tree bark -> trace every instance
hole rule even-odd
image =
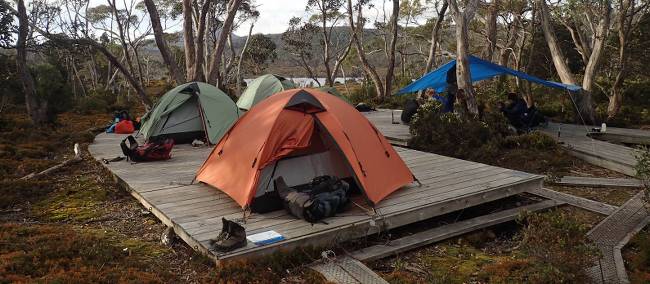
[[[124,31],[124,27],[122,22],[118,13],[118,9],[116,5],[115,0],[108,0],[109,5],[116,20],[116,23],[118,27],[118,31],[119,39],[121,46],[124,51],[125,58],[129,69],[130,74],[135,74],[135,70],[129,49]]]
[[[636,15],[644,10],[635,10],[635,0],[619,0],[619,10],[617,14],[617,37],[619,45],[618,50],[618,68],[615,79],[609,94],[609,102],[607,110],[608,115],[607,119],[613,119],[620,111],[623,99],[623,85],[628,72],[628,67],[629,55],[628,51],[629,47],[628,44],[629,38],[634,27],[634,20]],[[643,17],[643,13],[641,13],[639,18]]]
[[[331,59],[330,50],[330,36],[327,25],[327,20],[329,16],[327,12],[327,5],[326,0],[320,0],[317,5],[318,5],[321,12],[321,18],[322,25],[321,27],[322,31],[323,51],[322,58],[323,62],[323,66],[325,69],[325,73],[326,85],[332,87],[334,86],[332,70],[330,64]]]
[[[540,17],[543,33],[547,42],[551,55],[553,63],[560,79],[563,83],[568,84],[577,85],[576,81],[567,64],[566,63],[566,58],[560,48],[554,31],[551,25],[549,12],[545,0],[536,0],[538,1]]]
[[[204,67],[205,61],[205,43],[206,19],[212,5],[213,0],[207,0],[203,5],[200,12],[197,31],[197,35],[194,68],[194,73],[192,77],[192,81],[205,81]]]
[[[550,22],[550,17],[545,0],[537,0],[539,6],[540,16],[543,32],[549,48],[555,68],[561,80],[565,84],[577,85],[574,75],[571,72],[566,62],[566,58],[559,46],[553,29]],[[592,101],[591,90],[593,82],[593,78],[599,58],[590,58],[588,66],[590,78],[583,78],[583,90],[580,95],[576,96],[569,94],[576,105],[578,117],[584,123],[595,123],[595,111]],[[598,51],[592,51],[592,56],[600,57],[602,46],[602,41],[599,48],[593,47]],[[584,73],[587,75],[587,68]],[[584,89],[586,85],[589,89]]]
[[[437,46],[438,46],[440,29],[444,20],[445,14],[448,7],[448,3],[447,0],[443,0],[443,5],[437,15],[437,19],[432,31],[431,44],[427,61],[424,74],[431,72],[434,64],[436,60],[435,58]]]
[[[249,30],[245,43],[240,54],[237,66],[236,78],[236,82],[237,86],[236,85],[237,94],[238,98],[241,94],[241,80],[242,82],[241,73],[241,67],[243,60],[245,54],[249,44],[251,36],[252,36],[252,31],[255,24],[255,22],[253,22],[250,27]]]
[[[583,90],[589,93],[593,92],[594,81],[602,56],[602,52],[604,48],[605,41],[608,35],[611,11],[610,2],[609,0],[605,0],[603,6],[603,11],[594,35],[593,47],[586,66],[582,86]],[[591,97],[589,94],[589,99],[591,104]]]
[[[384,84],[385,88],[384,92],[384,96],[390,96],[392,93],[392,86],[394,75],[395,61],[396,45],[398,34],[399,25],[398,27],[399,7],[399,0],[393,0],[392,14],[390,20],[391,33],[391,37],[389,45],[388,55],[388,68],[387,70]]]
[[[221,84],[219,70],[223,58],[223,52],[225,48],[227,38],[232,29],[234,19],[238,9],[242,2],[242,0],[230,0],[228,3],[227,15],[222,27],[222,29],[214,48],[214,51],[211,57],[211,64],[209,69],[208,78],[208,82],[215,85]]]
[[[154,33],[155,41],[160,52],[163,60],[169,72],[171,80],[176,84],[180,84],[185,81],[182,77],[180,72],[176,61],[172,55],[170,50],[164,37],[164,32],[160,20],[159,14],[153,0],[143,0],[150,17]]]
[[[487,42],[485,47],[482,53],[482,58],[488,61],[492,61],[496,49],[497,33],[497,20],[499,9],[499,0],[493,0],[488,9],[488,15],[486,21],[486,36]]]
[[[196,50],[195,45],[193,24],[192,5],[192,0],[182,0],[183,16],[183,27],[184,45],[186,76],[186,80],[189,81],[193,80],[196,76],[197,69],[195,63],[196,58],[195,52]]]
[[[357,28],[355,27],[352,0],[348,0],[348,15],[351,32],[357,53],[360,61],[367,76],[371,78],[375,86],[376,94],[379,99],[384,98],[384,91],[383,84],[377,72],[373,66],[369,62],[366,57],[361,37],[363,32],[363,24],[359,23]],[[364,21],[363,20],[362,11],[363,10],[360,3],[357,12],[357,18],[359,22]]]
[[[593,91],[594,81],[602,58],[602,54],[609,30],[611,11],[611,7],[610,0],[603,1],[602,14],[594,34],[593,45],[587,66],[586,64],[582,85],[584,92],[581,98],[580,106],[585,116],[590,123],[595,123],[596,117],[592,95]]]
[[[333,69],[334,78],[336,76],[341,68],[342,64],[345,60],[349,54],[350,50],[351,50],[353,38],[351,37],[346,47],[336,60]]]
[[[461,12],[456,0],[448,0],[454,20],[456,23],[457,56],[456,67],[458,88],[464,90],[466,103],[468,112],[476,117],[479,113],[478,106],[473,89],[471,78],[471,71],[469,67],[469,40],[468,25],[474,16],[475,12],[478,7],[478,0],[471,0],[467,3],[465,8]]]
[[[20,77],[23,89],[28,116],[35,125],[41,125],[48,122],[48,103],[37,96],[34,80],[27,66],[27,37],[29,33],[29,21],[24,2],[24,0],[17,0],[16,2],[18,11],[17,12],[19,22],[17,43],[16,48],[16,63],[18,76]]]

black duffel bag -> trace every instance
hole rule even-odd
[[[275,181],[277,191],[284,203],[286,209],[293,215],[312,223],[318,222],[325,218],[333,216],[344,208],[347,204],[349,200],[348,198],[349,184],[344,181],[332,176],[319,176],[312,180],[307,189],[300,191],[287,186],[282,177],[277,178]]]

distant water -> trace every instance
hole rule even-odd
[[[318,87],[318,83],[314,79],[305,77],[284,77],[293,82],[300,87]],[[343,84],[346,80],[348,81],[361,82],[364,78],[356,77],[347,77],[345,78],[341,77],[337,77],[333,80],[337,83]],[[315,78],[321,83],[321,87],[326,85],[326,79],[321,77]],[[243,79],[247,84],[255,78]]]

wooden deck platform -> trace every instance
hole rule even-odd
[[[248,235],[275,229],[287,239],[271,245],[259,246],[249,243],[246,247],[227,253],[219,253],[209,249],[209,240],[217,236],[221,228],[221,218],[238,219],[242,218],[242,210],[234,201],[218,190],[202,184],[190,184],[196,171],[212,149],[208,147],[193,148],[188,145],[177,145],[173,151],[173,158],[167,161],[133,164],[123,161],[104,165],[113,173],[115,179],[166,225],[172,227],[177,235],[192,247],[217,261],[222,260],[263,255],[281,249],[288,249],[308,245],[328,246],[334,243],[375,233],[509,196],[541,188],[543,177],[507,169],[396,147],[396,149],[423,184],[421,187],[414,185],[407,186],[394,193],[377,205],[377,215],[373,216],[352,204],[346,211],[326,220],[327,224],[311,224],[288,215],[284,210],[263,214],[252,214],[245,225]],[[123,136],[112,134],[99,134],[88,149],[95,159],[112,158],[121,155],[119,143]]]

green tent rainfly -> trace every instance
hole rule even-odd
[[[256,104],[268,97],[272,95],[286,90],[295,88],[295,85],[291,81],[276,75],[268,74],[259,77],[251,81],[244,92],[242,93],[237,102],[237,106],[241,109],[245,110],[249,110]]]
[[[176,143],[188,143],[196,139],[208,138],[210,144],[216,144],[237,120],[241,113],[235,104],[227,95],[217,88],[209,84],[198,82],[190,82],[176,87],[162,96],[154,108],[143,117],[140,132],[146,139],[159,138],[173,138]]]
[[[319,90],[330,94],[340,98],[341,99],[345,101],[349,104],[351,104],[351,103],[348,98],[341,93],[334,87],[325,86],[323,87],[316,88]]]

